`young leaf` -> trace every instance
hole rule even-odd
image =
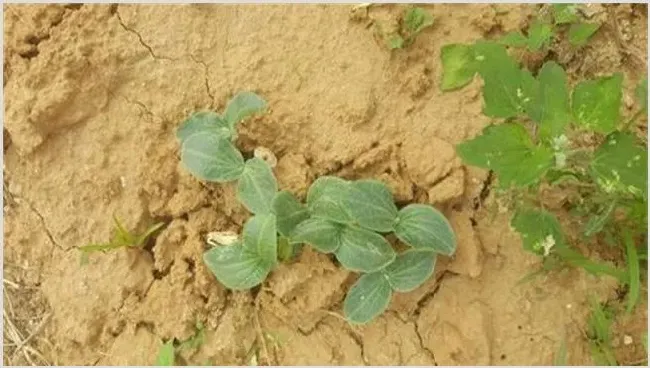
[[[414,290],[425,282],[433,273],[436,260],[436,253],[427,251],[413,250],[409,250],[399,255],[398,255],[394,261],[381,271],[386,277],[393,290],[399,292],[408,292]]]
[[[534,209],[521,209],[516,212],[511,221],[511,225],[520,233],[524,249],[531,252],[541,255],[548,255],[551,250],[555,247],[564,247],[564,237],[559,223],[555,216],[547,211]]]
[[[539,133],[543,139],[550,139],[562,134],[566,125],[571,119],[569,104],[569,96],[567,88],[567,78],[565,73],[561,66],[552,61],[545,63],[538,74],[539,92],[535,99],[536,103],[529,105],[528,112],[531,118],[540,124]]]
[[[387,45],[390,50],[399,49],[403,48],[405,42],[403,38],[399,35],[390,35],[386,41]]]
[[[237,196],[240,202],[251,212],[255,214],[263,214],[270,213],[272,208],[272,203],[278,188],[277,182],[269,165],[263,160],[259,158],[253,158],[246,161],[245,166],[238,183],[238,191]]]
[[[215,113],[210,111],[201,111],[192,114],[188,119],[184,121],[178,129],[176,134],[177,138],[182,144],[185,139],[198,132],[211,132],[220,137],[227,139],[231,139],[231,134],[229,125],[222,117]]]
[[[260,214],[250,218],[245,224],[243,230],[243,247],[255,254],[257,254],[262,261],[272,266],[277,263],[277,238],[276,217],[272,214]]]
[[[442,47],[441,52],[441,60],[443,68],[443,74],[440,88],[444,91],[448,91],[460,88],[471,82],[477,71],[477,64],[472,46],[461,44],[450,44]]]
[[[258,255],[249,249],[242,246],[240,242],[235,244],[227,246],[215,247],[205,252],[203,258],[205,263],[208,268],[225,287],[234,290],[247,290],[262,283],[272,268],[272,265],[264,260]]]
[[[418,7],[414,7],[407,10],[404,19],[404,23],[408,32],[410,36],[414,36],[421,31],[426,28],[434,24],[434,19],[432,15],[423,9]]]
[[[335,254],[339,262],[349,270],[360,272],[374,272],[383,268],[394,260],[396,255],[389,243],[385,240],[383,236],[371,231],[353,226],[346,226],[340,234],[340,244]]]
[[[362,227],[379,232],[388,232],[392,231],[397,216],[398,210],[394,203],[392,194],[387,186],[382,182],[375,180],[361,180],[350,183],[343,202],[342,202],[348,214]]]
[[[224,114],[224,118],[229,124],[231,131],[234,131],[236,124],[248,117],[255,114],[260,113],[265,109],[267,105],[266,101],[254,93],[250,92],[240,92],[229,101]]]
[[[395,227],[395,234],[400,240],[416,249],[431,251],[447,255],[451,255],[455,252],[456,246],[456,239],[452,227],[443,214],[431,206],[420,204],[412,204],[400,209],[398,217],[398,221]]]
[[[613,199],[601,213],[591,217],[585,227],[585,236],[590,237],[600,232],[604,227],[607,221],[610,217],[616,207],[617,202]]]
[[[240,177],[244,169],[244,161],[242,155],[229,140],[210,132],[203,131],[194,134],[187,138],[182,145],[181,158],[182,162],[189,172],[200,179],[208,181],[223,182],[227,182],[235,180]]]
[[[501,118],[507,118],[514,117],[521,113],[532,100],[532,92],[536,90],[535,80],[527,70],[520,69],[516,61],[509,56],[504,46],[491,42],[479,41],[474,46],[475,57],[478,67],[478,71],[484,81],[483,92],[484,104],[484,114],[490,117]]]
[[[536,20],[530,27],[528,31],[528,49],[531,51],[539,51],[542,47],[547,46],[550,42],[553,35],[553,28],[551,24],[546,23]]]
[[[639,261],[636,246],[630,232],[626,230],[624,232],[624,241],[626,248],[626,258],[628,269],[628,274],[629,280],[628,279],[629,290],[626,311],[628,314],[632,312],[639,300],[640,292],[640,278]]]
[[[332,253],[340,246],[340,236],[343,230],[344,225],[339,224],[322,218],[310,218],[297,225],[290,237],[290,241],[293,243],[308,243],[321,252],[326,253]]]
[[[647,198],[647,185],[648,181],[647,164],[647,150],[638,144],[634,135],[630,133],[620,132],[614,132],[607,137],[605,142],[595,151],[593,160],[590,165],[590,172],[598,184],[607,192],[629,193],[638,197]]]
[[[532,142],[525,128],[517,124],[511,123],[492,125],[485,128],[480,136],[457,145],[457,153],[466,164],[494,170],[498,176],[502,187],[517,186],[526,186],[535,184],[554,163],[554,156],[552,151],[544,146],[536,147]]]
[[[569,42],[574,46],[581,46],[585,45],[591,36],[600,28],[600,24],[590,23],[575,23],[570,26],[568,34]]]
[[[324,176],[318,178],[311,186],[307,195],[307,205],[310,212],[313,217],[319,217],[341,223],[349,223],[351,219],[342,202],[349,188],[349,183],[342,179],[331,176]]]
[[[173,343],[173,339],[170,339],[167,343],[163,344],[160,349],[158,355],[156,359],[156,366],[175,366],[175,351]]]
[[[498,43],[507,46],[520,48],[521,47],[525,47],[528,43],[528,39],[519,31],[512,31],[507,33],[500,38],[499,37]]]
[[[575,87],[572,97],[572,108],[574,117],[577,123],[585,128],[605,134],[607,134],[615,130],[620,116],[619,112],[621,103],[622,93],[622,85],[623,77],[621,73],[616,73],[614,75],[581,82]]]
[[[345,299],[343,308],[346,319],[351,323],[356,324],[365,324],[384,312],[390,301],[392,293],[390,284],[382,273],[377,272],[368,274],[362,275],[352,287],[349,291]]]
[[[647,110],[648,100],[648,89],[647,84],[648,82],[647,77],[641,81],[637,87],[636,86],[635,92],[638,102],[640,106],[643,110]]]
[[[573,23],[579,21],[577,14],[576,5],[574,4],[553,4],[554,20],[556,24],[564,24]]]
[[[277,216],[277,225],[279,233],[288,238],[292,232],[299,223],[309,218],[309,212],[289,191],[280,191],[275,196],[272,203],[272,212]]]

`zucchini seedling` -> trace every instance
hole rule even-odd
[[[246,160],[233,144],[236,124],[245,117],[263,110],[267,103],[251,92],[244,92],[235,96],[229,104],[224,115],[202,112],[193,115],[180,126],[177,135],[181,143],[181,159],[186,168],[199,179],[221,183],[237,181],[237,198],[252,215],[244,224],[242,237],[230,245],[215,246],[203,254],[204,262],[220,282],[229,289],[246,290],[261,284],[278,263],[278,258],[285,259],[295,253],[295,248],[308,244],[321,253],[332,253],[344,267],[362,275],[352,287],[344,301],[343,310],[349,322],[359,324],[367,323],[384,311],[389,303],[393,292],[408,292],[418,287],[432,275],[438,253],[450,257],[456,250],[456,238],[445,216],[430,205],[411,204],[401,209],[396,208],[390,189],[382,182],[368,179],[351,181],[331,176],[323,176],[314,181],[310,187],[304,204],[287,191],[278,191],[278,185],[271,166],[264,160],[257,158]],[[383,235],[393,232],[399,240],[412,248],[398,255]]]

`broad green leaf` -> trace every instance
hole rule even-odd
[[[479,41],[474,46],[475,57],[478,67],[478,71],[484,81],[483,96],[485,105],[483,111],[486,116],[497,118],[507,118],[514,117],[523,112],[526,106],[532,102],[532,94],[536,89],[536,81],[527,70],[519,68],[518,64],[513,58],[509,56],[504,46],[493,42]]]
[[[272,203],[272,210],[277,218],[277,225],[279,233],[288,238],[297,225],[308,218],[309,218],[309,213],[306,207],[302,204],[288,191],[280,191],[275,196]]]
[[[346,211],[359,226],[379,232],[388,232],[392,231],[397,216],[398,210],[394,203],[392,194],[387,186],[382,182],[375,180],[358,180],[349,184],[349,188],[343,201]]]
[[[528,30],[528,49],[531,51],[539,51],[543,47],[548,46],[554,34],[552,25],[547,23],[535,20]]]
[[[202,131],[194,134],[187,138],[182,145],[181,154],[181,160],[183,164],[191,174],[202,180],[220,182],[228,182],[238,179],[244,170],[244,160],[241,154],[229,139],[224,138],[214,133]]]
[[[160,348],[158,355],[156,359],[156,366],[175,366],[175,351],[172,338],[168,342],[163,344]]]
[[[392,294],[391,287],[388,281],[382,273],[376,272],[362,275],[352,287],[349,291],[345,299],[343,308],[345,317],[350,323],[357,324],[364,324],[370,321],[385,311],[390,301]]]
[[[398,255],[394,261],[381,271],[386,277],[393,291],[402,292],[408,292],[414,290],[425,282],[433,273],[436,260],[436,253],[427,251],[415,250],[409,250],[399,255]]]
[[[577,4],[553,4],[554,20],[556,24],[562,24],[573,23],[579,21],[579,18],[577,14]]]
[[[602,212],[591,217],[588,221],[585,227],[585,236],[590,237],[598,233],[602,230],[616,207],[616,201],[611,201],[607,206]]]
[[[532,119],[540,124],[539,131],[540,136],[544,139],[549,139],[561,135],[564,131],[565,127],[571,119],[569,103],[569,94],[567,88],[567,78],[563,68],[553,61],[549,61],[544,64],[539,73],[537,78],[539,87],[538,93],[535,99],[536,103],[530,105],[527,111]]]
[[[525,250],[541,255],[547,255],[556,247],[564,247],[564,237],[559,223],[554,215],[544,210],[530,209],[521,209],[516,212],[511,221],[511,225],[519,232],[521,237],[523,246]]]
[[[233,132],[237,123],[250,116],[264,111],[267,105],[266,101],[254,93],[250,92],[240,92],[231,99],[228,104],[224,113],[224,118],[228,123]]]
[[[432,15],[423,9],[418,7],[414,7],[407,10],[404,19],[404,23],[406,28],[410,35],[414,35],[420,32],[424,29],[434,24],[434,19]]]
[[[272,209],[272,204],[278,188],[277,182],[273,174],[271,167],[263,160],[259,158],[253,158],[245,162],[245,166],[238,183],[238,191],[237,196],[240,201],[249,211],[255,214],[263,214],[270,213]]]
[[[577,124],[585,128],[602,133],[607,134],[615,130],[619,120],[622,95],[622,85],[623,77],[621,73],[616,73],[614,75],[581,82],[575,87],[572,97],[572,111]]]
[[[636,86],[635,92],[638,102],[642,109],[647,110],[648,100],[648,88],[647,84],[648,82],[647,77],[641,81],[637,87]]]
[[[471,82],[477,71],[477,64],[472,46],[461,44],[450,44],[442,47],[441,52],[441,59],[443,70],[443,74],[440,88],[444,91],[448,91],[460,88]]]
[[[515,123],[506,123],[498,125],[492,125],[485,128],[480,136],[457,145],[457,151],[462,160],[467,164],[493,170],[499,177],[501,187],[520,186],[534,185],[554,163],[554,154],[550,149],[543,146],[538,147],[533,144],[525,128]]]
[[[342,202],[346,196],[349,189],[349,183],[346,181],[337,177],[329,176],[323,176],[314,181],[309,190],[307,196],[307,206],[312,216],[326,219],[341,223],[349,223],[351,219]]]
[[[182,144],[185,139],[196,133],[205,131],[214,133],[216,135],[228,139],[232,138],[229,125],[222,117],[215,113],[210,111],[201,111],[192,114],[188,119],[183,122],[177,130],[176,137]]]
[[[507,33],[497,40],[498,42],[503,45],[507,46],[520,48],[521,47],[525,47],[528,43],[528,39],[519,31],[512,31]]]
[[[443,214],[431,206],[420,204],[412,204],[402,208],[399,212],[398,221],[395,227],[395,234],[400,240],[416,249],[437,252],[448,256],[454,254],[456,247],[456,239],[452,228],[450,224]]]
[[[374,232],[354,226],[346,226],[340,234],[340,246],[336,249],[335,254],[339,262],[349,270],[359,272],[374,272],[383,268],[394,260],[396,255],[390,244],[380,235]]]
[[[205,252],[203,256],[204,261],[208,268],[226,288],[234,290],[247,290],[262,283],[272,268],[272,265],[262,259],[259,255],[244,247],[239,242],[233,245],[217,247],[211,249]]]
[[[590,23],[575,23],[570,26],[568,34],[569,42],[574,46],[581,46],[585,45],[591,36],[600,28],[600,24]]]
[[[593,159],[590,165],[590,173],[603,190],[609,193],[628,193],[641,198],[647,198],[647,190],[648,178],[647,167],[648,163],[647,150],[638,144],[634,135],[630,133],[620,132],[614,132],[607,137],[605,141],[596,151]]]
[[[297,225],[290,237],[290,241],[293,243],[308,243],[321,252],[326,253],[332,253],[340,246],[340,236],[343,230],[344,225],[339,224],[322,218],[310,218]]]
[[[272,266],[277,263],[277,236],[276,217],[272,214],[260,214],[250,218],[244,225],[243,230],[243,247],[253,253],[257,254],[262,261]]]

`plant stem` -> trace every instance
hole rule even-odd
[[[640,110],[631,117],[623,126],[621,130],[623,131],[628,130],[634,121],[638,118],[645,112],[646,112],[646,109],[641,109],[643,110]]]

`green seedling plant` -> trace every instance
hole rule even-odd
[[[433,207],[421,204],[411,204],[401,209],[396,208],[390,189],[382,182],[368,179],[351,181],[332,176],[324,176],[314,180],[308,191],[305,204],[288,191],[280,191],[272,169],[266,161],[255,157],[245,160],[233,143],[236,124],[245,117],[262,112],[267,104],[254,93],[244,92],[235,96],[226,109],[231,114],[197,113],[181,124],[178,136],[181,146],[181,159],[184,166],[197,178],[220,183],[236,182],[238,199],[252,215],[244,224],[241,238],[232,244],[213,247],[204,254],[203,261],[221,283],[231,290],[246,290],[260,285],[277,265],[279,259],[287,259],[301,246],[308,245],[320,252],[333,255],[347,269],[362,274],[346,296],[343,307],[345,315],[349,322],[357,324],[367,323],[385,310],[394,292],[408,292],[418,287],[432,275],[437,254],[451,256],[455,251],[457,241],[448,220]],[[384,236],[392,232],[399,240],[412,248],[398,255]]]
[[[482,40],[471,44],[453,44],[443,46],[441,56],[443,71],[441,87],[445,92],[461,88],[471,82],[477,74],[483,81],[483,114],[493,120],[478,136],[457,145],[457,153],[465,164],[491,170],[497,177],[496,189],[515,209],[510,225],[520,233],[524,248],[545,258],[556,257],[567,263],[597,274],[607,274],[630,286],[630,305],[637,304],[639,284],[639,257],[636,244],[645,244],[647,237],[647,149],[644,142],[630,130],[636,118],[647,114],[647,77],[636,89],[638,112],[629,120],[622,119],[621,109],[623,74],[617,73],[578,82],[571,91],[564,68],[553,61],[547,61],[535,75],[518,64],[502,43]],[[597,236],[614,241],[627,255],[628,267],[624,270],[588,259],[570,245],[555,214],[545,208],[540,198],[541,185],[566,189],[569,195],[570,215],[580,224],[583,241]],[[597,143],[595,148],[585,142],[585,137]]]
[[[519,48],[525,48],[530,51],[535,52],[548,48],[553,40],[559,33],[566,33],[570,44],[577,47],[585,45],[588,41],[599,29],[600,25],[596,23],[585,22],[581,20],[579,4],[552,4],[550,15],[537,17],[531,24],[527,30],[526,35],[519,31],[512,31],[507,33],[498,40],[499,43],[507,46]]]
[[[591,311],[587,323],[589,343],[592,359],[596,365],[605,366],[618,366],[612,347],[611,327],[613,322],[614,313],[612,309],[602,305],[596,301],[592,300]]]
[[[138,235],[130,233],[123,225],[117,216],[113,216],[114,224],[114,234],[108,243],[88,244],[78,248],[81,254],[81,261],[82,265],[87,264],[89,259],[89,254],[96,252],[101,252],[110,251],[122,248],[131,248],[129,247],[139,248],[143,247],[150,236],[160,229],[165,223],[157,223],[148,228],[144,233]]]
[[[159,352],[156,358],[156,366],[178,366],[176,356],[181,351],[185,349],[197,349],[205,342],[205,326],[199,321],[197,321],[195,327],[195,333],[186,340],[180,342],[173,338],[162,344],[159,350]]]
[[[418,34],[419,34],[425,29],[432,26],[434,22],[433,16],[424,9],[417,7],[410,7],[405,10],[404,16],[400,20],[400,24],[398,29],[392,32],[385,33],[381,31],[381,27],[377,25],[379,32],[383,37],[389,49],[402,49],[410,46],[415,40]]]

